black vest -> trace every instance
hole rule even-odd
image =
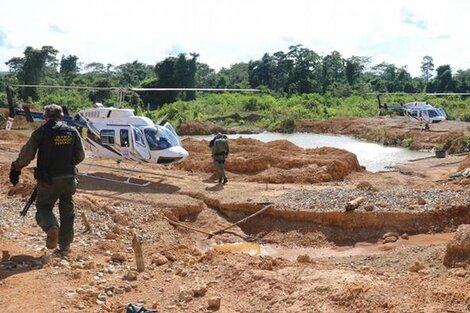
[[[67,175],[74,175],[75,163],[74,149],[75,141],[79,139],[74,129],[61,122],[57,122],[53,120],[50,120],[36,130],[39,132],[40,141],[38,149],[37,166],[37,170],[38,176],[45,175],[50,178]],[[37,178],[41,180],[47,180],[40,177]]]

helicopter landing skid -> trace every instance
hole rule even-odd
[[[119,167],[116,168],[94,164],[93,160],[92,163],[87,163],[88,167],[85,173],[79,173],[80,176],[83,176],[101,180],[130,185],[135,186],[144,187],[150,185],[151,181],[148,181],[144,183],[139,183],[131,182],[131,176],[128,176],[126,180],[119,180],[91,174],[89,172],[92,166],[104,168],[110,168],[116,171],[136,173],[138,173],[141,171],[134,169],[140,164],[138,163],[130,169],[125,168],[121,168],[119,162]]]

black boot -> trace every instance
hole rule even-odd
[[[229,180],[225,177],[223,181],[224,186],[228,181]]]
[[[219,178],[218,183],[221,184],[222,182],[222,178]]]

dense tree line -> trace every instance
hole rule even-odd
[[[136,61],[115,66],[111,64],[93,63],[83,64],[76,55],[61,56],[58,60],[58,51],[49,45],[38,49],[27,47],[22,57],[13,57],[7,63],[10,72],[0,77],[0,84],[38,84],[71,86],[173,88],[258,88],[276,96],[289,96],[308,94],[330,95],[336,97],[346,97],[356,94],[365,94],[371,92],[395,93],[446,92],[470,92],[470,70],[460,70],[453,74],[450,65],[440,65],[434,70],[433,57],[424,55],[421,65],[422,76],[413,78],[406,68],[387,63],[372,64],[370,57],[354,56],[345,59],[337,50],[323,56],[300,45],[290,46],[287,52],[279,51],[271,55],[266,53],[258,60],[252,60],[247,63],[237,63],[217,71],[198,61],[199,54],[194,53],[168,57],[154,65],[149,65]],[[115,100],[112,92],[103,90],[95,91],[73,91],[68,93],[34,88],[19,88],[18,95],[25,101],[53,101],[78,106],[87,101],[102,102],[112,104]],[[136,108],[145,107],[156,108],[179,100],[188,101],[196,99],[196,94],[192,91],[168,91],[160,93],[142,92],[138,94],[127,94],[125,101]],[[0,94],[0,104],[4,103]]]

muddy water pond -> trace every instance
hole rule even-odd
[[[339,135],[304,133],[283,134],[277,133],[264,132],[257,134],[244,134],[228,135],[228,139],[235,139],[240,137],[257,139],[263,142],[267,142],[277,140],[288,140],[300,147],[305,148],[331,147],[340,148],[351,152],[357,155],[359,163],[369,171],[374,172],[385,170],[389,167],[401,162],[430,156],[433,154],[428,151],[414,151],[400,147],[389,147],[374,143],[362,141],[351,137]],[[189,136],[192,138],[200,140],[204,139],[209,141],[214,136]]]

